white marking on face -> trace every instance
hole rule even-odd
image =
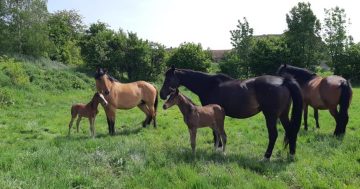
[[[99,93],[100,98],[101,98],[104,103],[105,107],[106,105],[107,107],[108,103],[104,96],[102,95],[104,94]]]

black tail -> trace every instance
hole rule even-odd
[[[298,84],[292,77],[288,76],[286,76],[284,80],[284,85],[289,89],[292,100],[292,110],[290,122],[290,126],[287,130],[285,136],[285,144],[289,144],[290,148],[290,154],[295,154],[296,146],[297,135],[300,128],[302,116],[303,104],[303,99],[301,90]]]
[[[156,96],[154,104],[155,114],[157,112],[158,102],[158,91],[156,88]]]
[[[338,124],[339,129],[339,133],[335,133],[335,135],[340,134],[345,134],[346,127],[349,119],[348,113],[348,109],[350,105],[350,102],[352,97],[352,93],[351,84],[348,82],[350,81],[345,81],[340,84],[341,89],[341,93],[339,101],[340,108],[339,109],[339,115],[338,120],[339,126]]]

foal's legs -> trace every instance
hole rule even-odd
[[[308,130],[307,118],[308,116],[308,105],[306,104],[304,104],[304,126],[305,130]]]
[[[193,156],[197,155],[196,154],[195,150],[196,144],[196,136],[197,132],[196,128],[194,129],[189,129],[190,136],[190,140]]]
[[[90,126],[90,132],[92,137],[94,138],[95,136],[95,126],[94,125],[95,121],[95,117],[91,117],[89,118]]]
[[[68,135],[70,135],[71,129],[73,124],[73,120],[74,121],[76,117],[72,117],[70,123],[69,124],[69,128]]]
[[[314,108],[314,116],[316,123],[316,128],[320,128],[319,125],[318,117],[319,119],[318,114],[318,109]]]
[[[227,136],[225,132],[224,126],[224,122],[220,123],[218,123],[218,128],[222,143],[223,143],[222,149],[223,151],[224,154],[225,152],[225,151],[227,140]]]
[[[272,114],[266,113],[264,113],[266,121],[268,132],[269,137],[269,141],[267,149],[264,156],[266,159],[270,159],[278,134],[276,127],[277,120],[277,116]]]
[[[79,131],[79,125],[82,117],[80,116],[79,115],[76,123],[77,134]]]

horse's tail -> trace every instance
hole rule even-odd
[[[285,136],[284,141],[285,145],[289,144],[290,150],[290,154],[293,155],[295,154],[296,146],[297,135],[300,128],[302,115],[303,105],[303,99],[301,89],[295,79],[290,76],[285,76],[284,83],[285,86],[289,89],[292,100],[292,110],[290,122],[290,126],[285,130]]]
[[[340,129],[338,133],[335,133],[335,135],[338,134],[344,134],[346,129],[346,125],[347,125],[349,119],[348,112],[348,108],[349,108],[352,96],[352,92],[351,85],[349,81],[343,81],[340,86],[341,89],[341,93],[339,101],[340,108],[339,109],[339,118],[338,116],[339,129]]]

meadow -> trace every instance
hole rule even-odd
[[[360,116],[360,88],[354,87],[354,93],[350,111],[350,119],[345,137],[339,139],[332,136],[335,126],[335,122],[327,111],[320,111],[320,129],[316,129],[311,110],[309,117],[309,130],[305,131],[301,128],[298,138],[296,160],[290,162],[287,157],[288,149],[284,149],[282,142],[284,134],[282,126],[278,124],[279,136],[270,162],[260,162],[266,147],[268,138],[264,119],[262,113],[245,120],[226,118],[225,127],[228,137],[227,154],[225,155],[213,149],[211,129],[198,129],[196,158],[192,156],[187,128],[177,107],[173,107],[165,111],[161,109],[164,101],[159,101],[158,116],[158,127],[141,128],[141,121],[146,117],[139,109],[117,110],[116,129],[117,135],[109,137],[104,111],[100,105],[95,125],[97,135],[95,139],[90,137],[88,120],[82,120],[79,134],[73,129],[70,137],[67,136],[71,105],[78,102],[87,103],[95,92],[95,81],[90,77],[60,64],[50,65],[42,62],[30,63],[14,64],[20,66],[14,68],[5,63],[0,63],[0,106],[0,187],[4,188],[358,188],[360,184]],[[180,90],[199,104],[197,97],[182,87]],[[14,73],[24,76],[25,80],[14,77]],[[161,88],[161,83],[157,83],[157,87]]]

